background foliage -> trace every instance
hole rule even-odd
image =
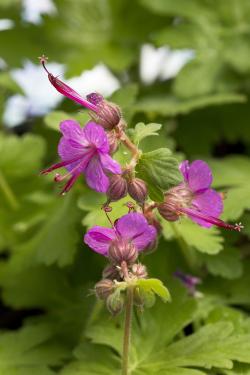
[[[165,305],[161,301],[143,314],[138,313],[134,323],[132,359],[132,373],[138,375],[219,375],[250,374],[250,293],[250,260],[249,256],[250,218],[250,132],[249,128],[250,108],[248,97],[250,93],[250,2],[246,0],[95,0],[56,0],[57,13],[52,16],[44,16],[41,24],[26,23],[21,18],[21,2],[16,0],[0,0],[1,17],[14,20],[14,28],[0,32],[1,57],[5,60],[7,66],[0,71],[0,111],[2,116],[8,96],[23,92],[10,76],[11,69],[21,67],[26,58],[33,60],[44,52],[53,60],[65,64],[67,77],[75,76],[101,62],[105,63],[121,83],[121,88],[110,97],[121,106],[130,127],[130,133],[145,153],[157,147],[169,147],[181,161],[184,156],[189,159],[202,158],[209,162],[214,172],[214,187],[227,195],[223,220],[243,221],[245,228],[241,234],[212,229],[206,230],[186,220],[174,224],[162,222],[163,232],[157,252],[144,258],[152,277],[160,278],[167,284],[172,296],[172,303]],[[65,100],[52,112],[43,117],[30,117],[21,126],[9,129],[2,122],[0,134],[0,279],[1,293],[0,374],[15,375],[52,375],[58,373],[65,375],[89,375],[120,374],[121,318],[111,319],[88,292],[100,278],[105,261],[82,243],[83,232],[93,224],[106,224],[105,217],[100,214],[100,206],[104,197],[92,192],[80,181],[74,190],[62,199],[50,178],[39,177],[39,170],[57,159],[56,146],[59,137],[58,122],[68,117],[78,118],[83,124],[87,115],[73,104]],[[156,80],[149,85],[144,84],[139,74],[139,60],[141,48],[146,42],[158,47],[167,46],[173,49],[192,49],[193,57],[174,78],[166,80]],[[184,288],[172,275],[177,268],[202,278],[201,290],[203,297],[196,299],[188,296]],[[147,177],[148,155],[138,167],[138,172]],[[113,213],[116,217],[127,211],[121,202],[114,206]],[[163,183],[158,175],[159,187]],[[152,195],[159,197],[157,189]],[[143,124],[152,124],[146,129]]]

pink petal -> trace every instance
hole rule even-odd
[[[122,172],[121,168],[118,162],[112,159],[110,155],[101,153],[99,153],[99,155],[103,168],[108,171],[115,174],[121,174]]]
[[[107,255],[110,244],[112,240],[116,238],[116,235],[114,229],[97,226],[96,226],[92,228],[85,234],[84,238],[84,242],[93,250],[98,253],[103,255]]]
[[[109,145],[108,141],[107,136],[102,126],[99,125],[93,122],[90,122],[83,128],[84,134],[89,143],[93,145],[97,148],[102,152],[107,153],[109,152]]]
[[[217,218],[220,216],[223,210],[223,201],[219,193],[212,189],[208,189],[204,192],[196,195],[192,202],[193,207],[198,211],[207,215]],[[193,221],[194,221],[199,224],[206,227],[210,227],[212,225],[199,218],[197,218],[191,217]]]
[[[94,158],[93,156],[87,167],[85,171],[86,179],[87,183],[90,187],[98,192],[100,192],[105,193],[107,190],[109,186],[109,181],[108,177],[104,174],[102,167],[102,165],[99,159],[99,157],[95,156]]]
[[[94,150],[88,149],[84,149],[82,146],[81,148],[77,147],[73,147],[71,142],[67,139],[63,137],[62,137],[58,145],[58,153],[62,160],[66,162],[68,160],[77,159],[79,156],[79,159],[67,165],[65,165],[65,168],[70,171],[76,167],[79,164],[79,168],[78,172],[83,172],[88,164],[93,155]]]
[[[130,213],[125,215],[118,220],[116,224],[116,228],[118,232],[122,238],[131,240],[136,246],[138,251],[142,250],[146,248],[148,244],[154,240],[156,235],[156,231],[154,227],[150,225],[148,225],[147,221],[143,215],[139,213]]]
[[[148,225],[144,232],[140,235],[136,237],[133,238],[133,242],[135,245],[138,251],[141,251],[148,247],[147,246],[155,241],[157,234],[157,232],[154,226],[150,225]]]
[[[179,169],[181,172],[185,180],[188,181],[188,176],[189,166],[189,162],[190,161],[186,160],[184,161],[179,165]]]
[[[188,184],[190,188],[193,192],[195,192],[209,188],[212,182],[212,174],[208,164],[201,160],[194,160],[196,161],[192,162],[189,168],[188,173]]]
[[[62,121],[60,124],[60,130],[65,138],[74,140],[77,143],[79,143],[79,145],[87,146],[88,144],[86,141],[85,134],[84,136],[83,129],[79,123],[74,120],[69,119],[69,120]]]

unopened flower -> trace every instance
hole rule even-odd
[[[186,274],[179,270],[174,273],[174,276],[180,280],[188,290],[189,294],[193,296],[201,296],[201,293],[196,290],[196,286],[200,284],[201,284],[201,279],[192,275],[190,275]]]
[[[202,226],[208,228],[214,225],[228,229],[240,231],[242,228],[241,224],[237,224],[231,225],[219,219],[219,217],[223,210],[223,200],[221,194],[210,188],[213,179],[211,171],[207,163],[201,160],[196,160],[190,164],[187,160],[180,163],[180,170],[184,178],[184,182],[166,192],[164,202],[158,205],[159,212],[166,220],[173,221],[178,220],[180,216],[187,215],[192,220]]]
[[[105,193],[109,186],[109,180],[107,173],[119,174],[121,171],[120,165],[109,156],[109,147],[106,134],[103,128],[99,125],[93,122],[89,122],[83,129],[75,120],[66,120],[61,123],[60,128],[63,135],[58,146],[58,152],[62,161],[53,165],[49,168],[42,171],[42,174],[47,174],[52,171],[64,167],[69,171],[64,175],[56,174],[55,181],[58,182],[68,179],[68,180],[61,193],[67,193],[81,174],[85,175],[87,184],[93,189],[99,192]]]
[[[48,71],[46,64],[48,58],[46,56],[42,55],[39,59],[44,68],[48,75],[48,79],[58,92],[72,100],[78,103],[91,111],[91,116],[94,121],[101,125],[108,130],[112,129],[120,123],[121,117],[121,113],[120,108],[116,105],[105,100],[102,95],[96,93],[92,93],[88,95],[86,100],[78,93],[58,78]]]
[[[148,193],[146,184],[142,179],[138,178],[133,178],[128,181],[128,192],[131,197],[137,202],[141,204],[145,202]]]
[[[112,294],[114,290],[114,282],[109,279],[104,279],[100,281],[95,285],[95,292],[98,298],[105,300],[109,297],[108,296]]]
[[[134,263],[132,267],[132,271],[133,275],[134,275],[138,278],[145,278],[149,275],[148,274],[146,266],[140,263]]]
[[[93,227],[88,231],[84,237],[84,242],[94,251],[107,257],[109,256],[109,251],[111,247],[117,244],[123,244],[125,243],[133,245],[134,249],[138,252],[145,250],[149,244],[153,242],[157,234],[156,230],[153,226],[148,224],[146,219],[142,214],[133,212],[135,213],[129,213],[123,216],[115,222],[114,228],[109,228],[98,226]],[[124,247],[125,251],[128,248]]]
[[[110,177],[109,189],[108,187],[107,195],[110,201],[117,201],[126,196],[128,191],[127,186],[127,181],[120,175],[114,175]]]
[[[121,263],[125,261],[128,265],[133,264],[136,260],[138,256],[138,252],[134,244],[133,243],[128,241],[121,238],[120,238],[116,240],[113,240],[109,248],[108,255],[110,261],[114,264],[120,265]]]

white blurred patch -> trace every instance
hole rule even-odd
[[[9,19],[0,19],[0,31],[8,30],[9,29],[13,28],[15,24],[13,20]]]
[[[104,96],[108,96],[112,94],[116,90],[120,87],[119,81],[110,71],[104,64],[98,64],[91,70],[84,71],[79,77],[75,77],[68,80],[67,82],[75,91],[79,92],[82,96],[86,96],[88,94],[92,92],[98,92]]]
[[[11,97],[7,100],[3,119],[7,126],[15,126],[23,122],[27,117],[34,116],[40,116],[45,114],[50,110],[57,106],[63,98],[63,96],[59,94],[49,82],[47,75],[43,70],[42,66],[26,61],[23,69],[16,69],[11,72],[12,77],[19,85],[23,89],[24,96],[18,94]],[[61,65],[56,63],[48,63],[47,66],[49,70],[57,75],[63,74],[65,68]]]
[[[42,17],[40,17],[44,14],[48,14],[51,15],[55,14],[57,10],[52,0],[22,0],[23,5],[22,18],[27,22],[38,24],[42,22]]]
[[[10,127],[14,127],[24,122],[26,119],[29,112],[29,103],[25,97],[17,94],[9,98],[6,104],[5,111],[3,117],[3,121],[6,125]]]
[[[144,44],[141,49],[140,64],[140,76],[142,80],[145,84],[150,84],[157,79],[164,80],[172,78],[176,76],[185,64],[194,58],[194,51],[189,49],[175,50],[171,50],[170,48],[166,47],[155,48],[154,46],[149,44]]]

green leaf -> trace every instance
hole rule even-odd
[[[80,217],[80,212],[75,207],[76,202],[74,194],[70,193],[65,197],[57,201],[48,213],[48,217],[37,233],[28,241],[18,246],[17,245],[15,257],[23,259],[24,265],[27,261],[31,264],[36,263],[41,263],[49,265],[56,263],[61,267],[71,264],[73,262],[76,251],[76,245],[79,239],[76,227],[78,221]],[[27,256],[23,258],[23,253]]]
[[[235,279],[241,276],[243,272],[243,268],[240,256],[239,250],[236,248],[225,248],[224,250],[215,256],[203,255],[202,259],[203,258],[208,269],[211,274],[229,279]]]
[[[134,143],[138,145],[142,139],[143,139],[150,136],[156,136],[160,134],[156,133],[161,129],[162,125],[161,124],[151,123],[150,123],[146,125],[143,123],[141,122],[137,124],[136,125],[134,129],[130,129]]]
[[[224,239],[220,235],[220,233],[218,229],[214,227],[208,229],[202,227],[188,219],[183,218],[177,223],[171,223],[166,221],[162,221],[163,229],[163,234],[166,239],[176,238],[177,241],[181,240],[181,243],[186,247],[185,251],[189,252],[188,247],[193,247],[197,250],[203,253],[212,254],[216,254],[223,249],[223,243]]]
[[[23,375],[25,374],[30,375],[35,373],[39,375],[51,375],[55,373],[47,366],[57,366],[61,364],[63,359],[68,356],[68,353],[63,346],[58,341],[56,344],[50,340],[54,333],[51,326],[40,324],[29,325],[25,326],[16,332],[10,332],[1,333],[0,338],[0,374],[11,374]]]
[[[196,98],[188,98],[185,100],[180,100],[174,97],[168,96],[157,96],[141,98],[134,106],[135,111],[139,112],[143,112],[153,115],[160,114],[160,115],[172,117],[181,114],[186,114],[192,111],[200,109],[204,107],[214,106],[218,106],[223,104],[232,103],[244,103],[247,99],[244,95],[235,93],[226,92],[212,95],[206,95],[200,96]]]
[[[149,292],[153,292],[157,295],[165,302],[170,301],[171,299],[170,294],[168,290],[160,280],[151,278],[149,279],[139,279],[136,283],[136,284],[139,288],[140,291],[144,291],[145,293]]]
[[[159,188],[165,191],[171,187],[178,184],[182,181],[182,177],[178,167],[178,161],[172,155],[171,151],[166,148],[162,148],[146,153],[142,154],[137,165],[136,171],[137,171],[139,176],[147,182],[149,186],[151,185],[155,185]]]
[[[2,133],[0,136],[0,152],[1,156],[0,163],[0,170],[4,176],[11,179],[18,178],[24,178],[28,176],[33,173],[37,172],[41,166],[41,159],[45,152],[45,144],[44,140],[40,137],[35,135],[29,134],[24,135],[23,137],[19,137],[12,135],[7,136]]]

